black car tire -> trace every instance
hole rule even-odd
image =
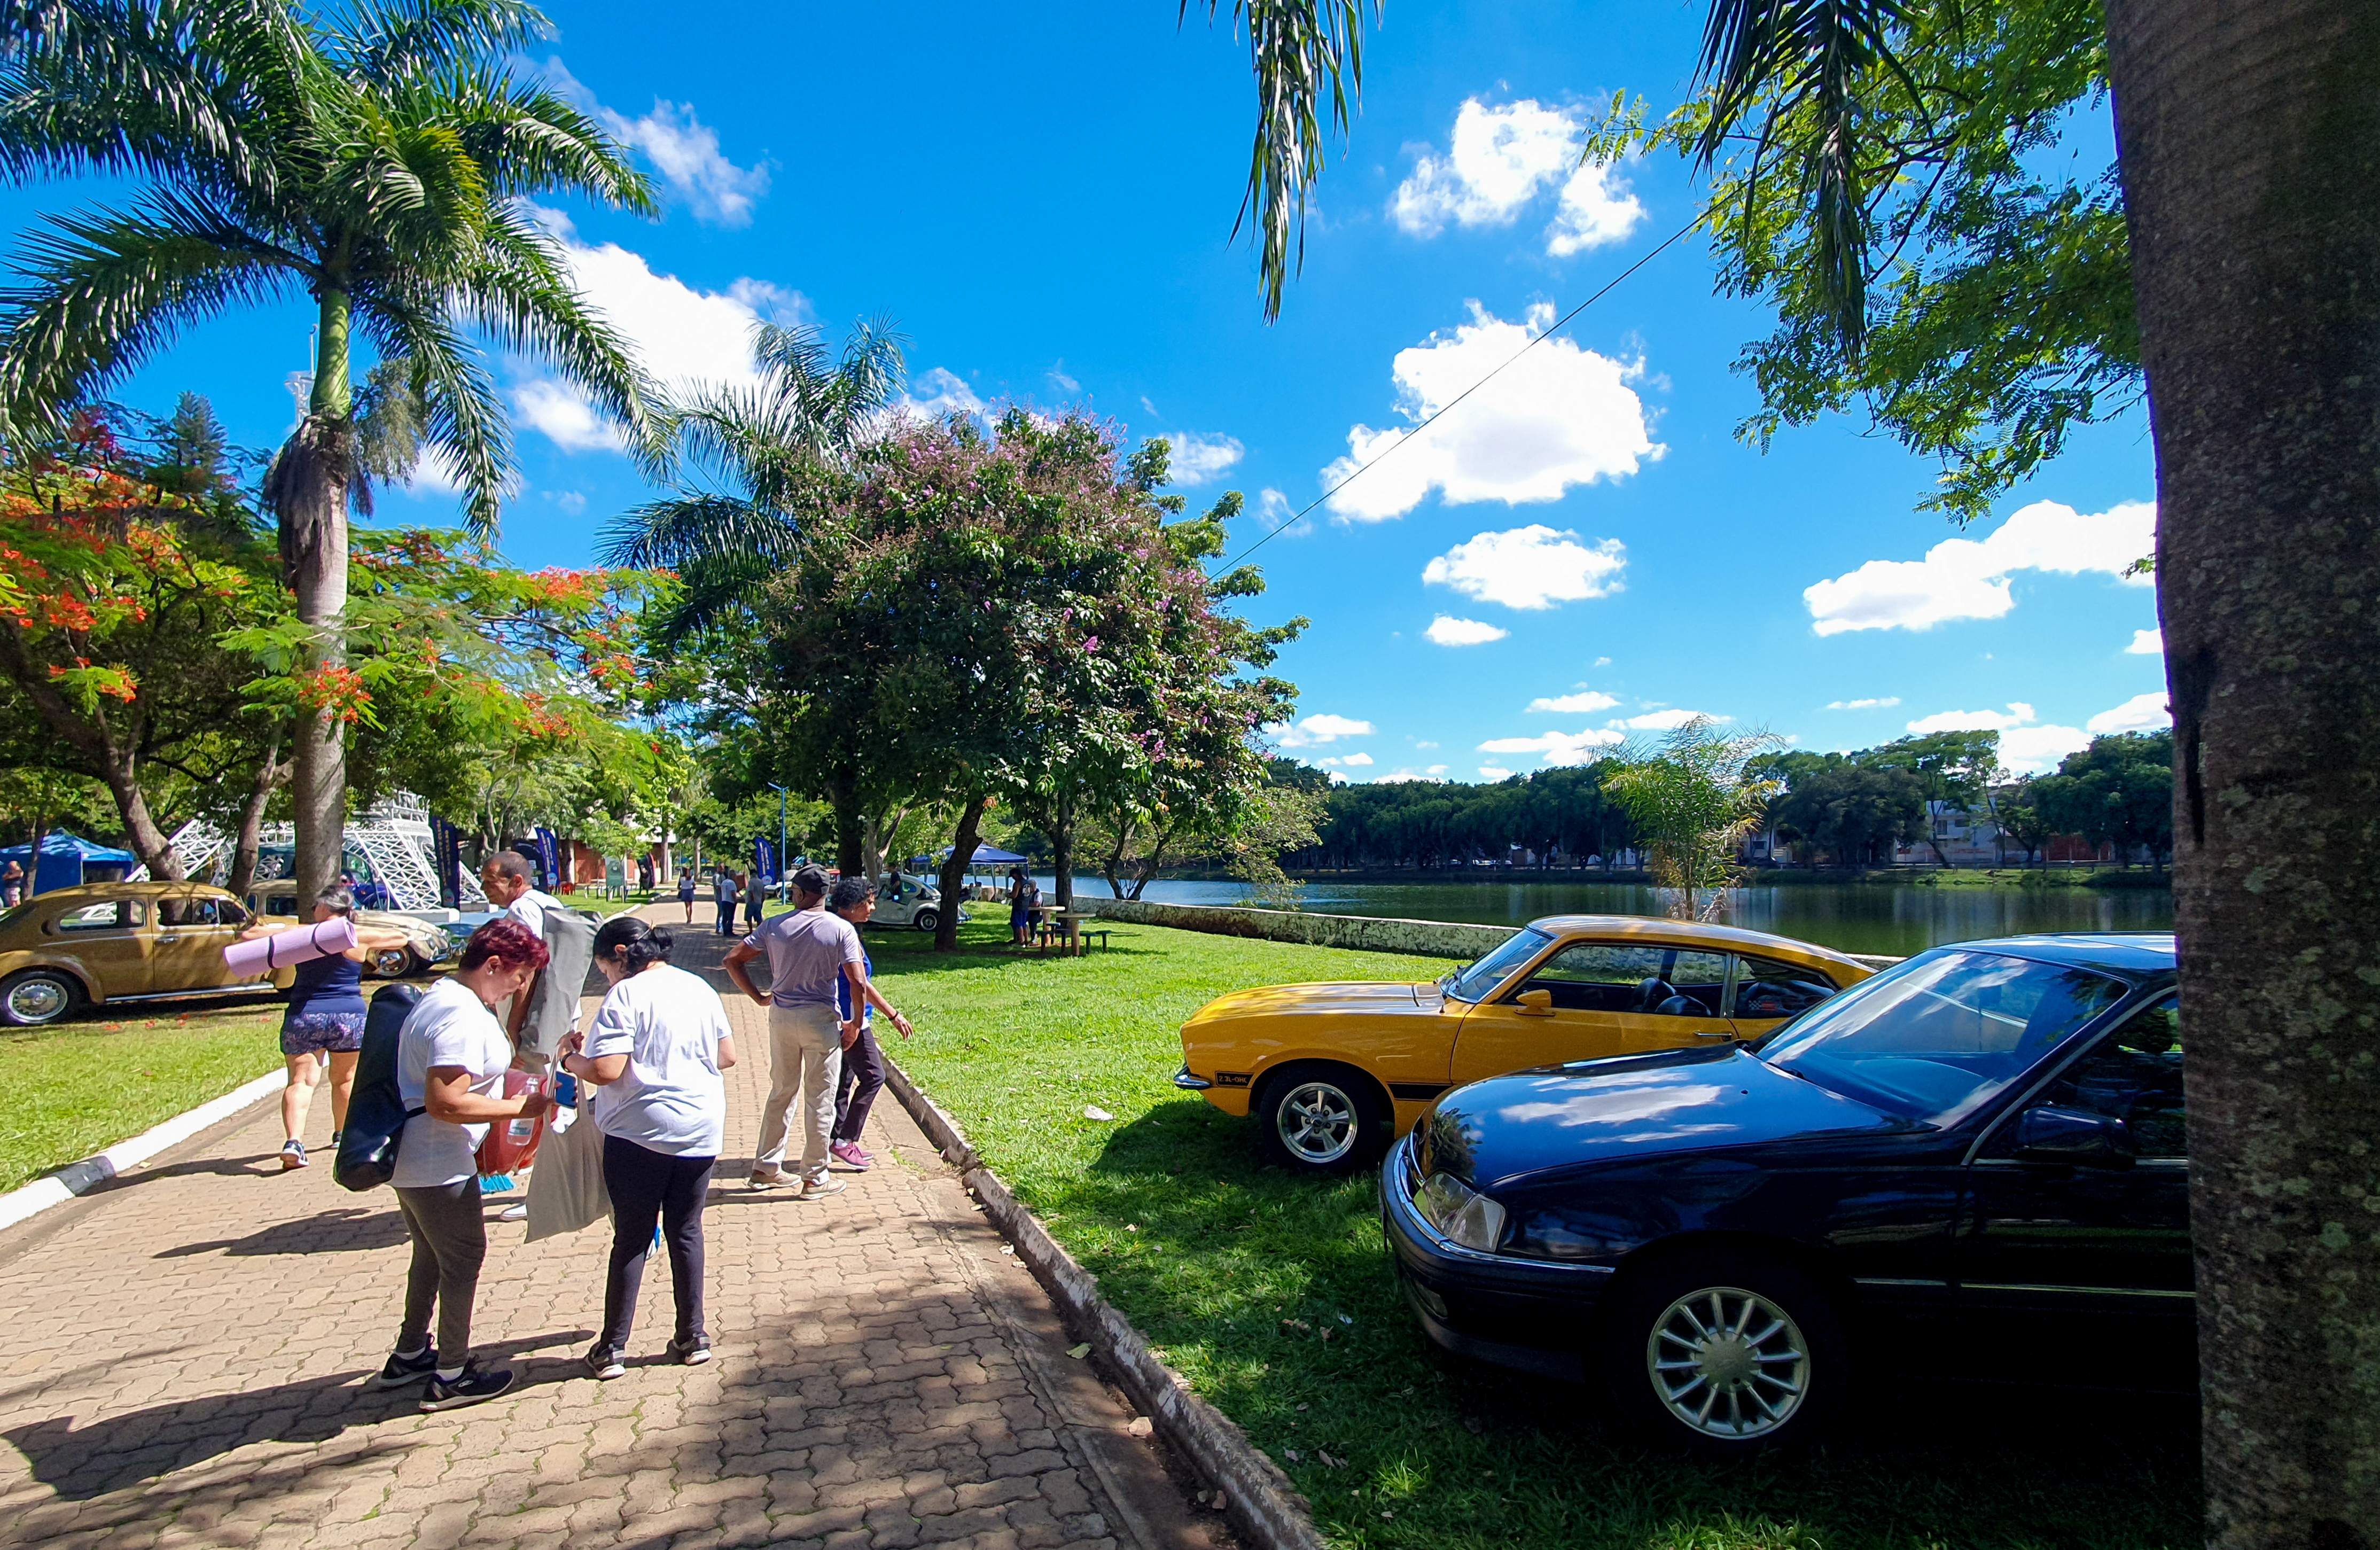
[[[931,933],[936,930],[939,924],[939,911],[932,909],[919,909],[914,919],[913,924],[919,932]]]
[[[21,971],[0,982],[0,1021],[13,1027],[43,1027],[59,1021],[72,1015],[84,1002],[82,987],[71,975],[55,970],[36,969]]]
[[[1678,1254],[1621,1278],[1601,1321],[1596,1359],[1624,1422],[1646,1438],[1715,1458],[1741,1457],[1805,1443],[1821,1434],[1843,1396],[1849,1375],[1848,1345],[1835,1300],[1819,1282],[1783,1259],[1743,1251]]]
[[[1266,1159],[1295,1172],[1316,1176],[1338,1176],[1374,1162],[1384,1153],[1390,1139],[1392,1114],[1372,1080],[1354,1068],[1326,1063],[1302,1063],[1269,1075],[1255,1094],[1250,1112],[1257,1118]]]

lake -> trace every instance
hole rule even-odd
[[[1940,887],[1892,883],[1844,883],[1750,887],[1730,892],[1721,921],[1856,953],[1903,956],[1943,943],[2037,932],[2171,930],[2174,909],[2169,892],[2155,889],[2100,890],[2066,887]],[[1645,885],[1588,881],[1518,882],[1394,884],[1316,882],[1301,885],[1301,906],[1311,912],[1510,924],[1560,912],[1658,915],[1664,911],[1656,890]],[[1247,885],[1230,881],[1157,881],[1145,893],[1151,902],[1228,905],[1246,902]],[[1078,894],[1105,897],[1105,883],[1093,875],[1077,878]],[[1047,875],[1039,879],[1046,895],[1054,885]]]

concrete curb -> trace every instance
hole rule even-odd
[[[1099,1293],[1096,1278],[1081,1267],[978,1156],[958,1125],[888,1056],[888,1086],[984,1206],[987,1217],[1016,1249],[1017,1254],[1050,1293],[1075,1329],[1086,1336],[1139,1408],[1172,1444],[1221,1490],[1233,1525],[1262,1550],[1326,1550],[1307,1504],[1278,1465],[1157,1355],[1143,1335]]]
[[[285,1070],[277,1069],[259,1077],[230,1092],[176,1116],[134,1137],[67,1166],[0,1197],[0,1229],[5,1229],[91,1191],[169,1148],[280,1092],[286,1083]]]

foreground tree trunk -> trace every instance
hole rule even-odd
[[[2380,873],[2370,865],[2380,827],[2380,8],[2356,0],[2108,0],[2111,74],[2159,477],[2157,577],[2176,736],[2175,893],[2181,952],[2210,1545],[2353,1550],[2380,1541]]]
[[[935,934],[936,952],[954,951],[957,946],[957,925],[965,876],[978,845],[980,822],[989,804],[989,798],[977,793],[966,798],[955,829],[953,848],[940,870],[939,884],[943,907],[939,918]]]
[[[312,688],[299,712],[293,741],[292,806],[296,842],[294,874],[301,899],[335,884],[344,867],[346,677],[347,673],[343,625],[348,570],[348,505],[357,476],[349,372],[350,299],[342,291],[328,288],[320,294],[317,365],[308,414],[278,455],[266,484],[266,495],[277,517],[284,577],[295,595],[297,616],[312,630],[305,668]]]

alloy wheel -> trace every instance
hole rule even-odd
[[[1351,1096],[1341,1088],[1326,1080],[1309,1080],[1293,1084],[1283,1095],[1276,1108],[1276,1129],[1284,1147],[1300,1163],[1325,1167],[1342,1160],[1355,1146],[1360,1129],[1360,1114]]]
[[[1658,1398],[1673,1418],[1701,1436],[1725,1441],[1747,1441],[1776,1432],[1791,1419],[1807,1396],[1811,1364],[1808,1341],[1787,1311],[1756,1292],[1735,1287],[1710,1287],[1692,1291],[1671,1302],[1654,1324],[1645,1347],[1646,1371]]]

